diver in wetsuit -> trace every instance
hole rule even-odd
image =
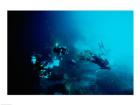
[[[59,46],[57,42],[53,49],[53,52],[59,56],[62,56],[68,54],[68,49],[64,46]]]
[[[42,57],[37,54],[33,54],[31,57],[31,62],[33,66],[34,70],[33,68],[34,71],[33,71],[35,75],[37,75],[38,76],[40,72],[43,68],[42,64],[41,66],[41,62],[40,57]]]
[[[109,66],[109,61],[106,59],[104,59],[100,56],[96,56],[98,55],[94,54],[89,50],[85,50],[80,56],[80,60],[89,61],[93,63],[98,65],[98,67],[99,65],[101,69],[106,69],[110,70],[111,68]]]
[[[31,74],[32,80],[32,84],[31,82],[32,88],[32,90],[34,94],[39,94],[41,90],[40,89],[40,76],[39,78],[40,72],[42,69],[40,57],[38,54],[33,54],[31,57],[31,62],[33,67],[32,72],[32,76]]]
[[[33,68],[33,74],[37,77],[45,78],[46,76],[48,79],[48,75],[49,77],[51,72],[50,69],[46,69],[45,66],[48,65],[48,61],[47,60],[45,61],[41,61],[41,55],[39,54],[33,54],[31,57],[31,62],[33,65],[34,70]]]
[[[99,65],[101,69],[106,69],[110,70],[109,63],[110,62],[106,59],[104,59],[96,55],[93,55],[91,59],[89,60],[92,62],[98,65],[98,67]]]

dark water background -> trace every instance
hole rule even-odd
[[[9,11],[8,14],[8,94],[133,94],[133,11],[33,11],[28,12],[22,11]],[[30,62],[30,57],[34,51],[43,55],[43,56],[47,56],[51,52],[50,50],[56,42],[66,46],[69,48],[69,53],[61,63],[59,68],[54,68],[60,76],[60,78],[56,76],[56,78],[52,83],[47,80],[39,79],[37,76],[32,74],[33,68]],[[83,50],[88,49],[95,53],[100,53],[98,43],[102,41],[105,47],[106,51],[106,57],[110,62],[112,68],[110,71],[106,70],[102,70],[96,65],[92,63],[86,62],[77,63],[75,66],[68,61],[76,58],[76,54]],[[66,87],[69,91],[65,92]],[[61,76],[64,77],[62,80]],[[53,85],[50,87],[48,86]]]

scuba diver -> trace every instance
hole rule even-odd
[[[106,59],[104,59],[96,55],[93,55],[91,59],[89,60],[92,62],[98,65],[99,67],[100,65],[100,69],[106,69],[110,70],[111,68],[109,66],[109,61]]]
[[[40,54],[36,54],[34,53],[31,57],[31,62],[33,66],[34,70],[33,68],[35,75],[37,75],[39,77],[45,76],[44,75],[46,71],[45,71],[43,66],[44,66],[41,61],[41,56],[37,56]]]
[[[56,43],[53,49],[53,51],[56,55],[61,56],[68,54],[68,50],[65,46],[61,46],[57,43]]]
[[[41,55],[40,54],[36,54],[34,53],[31,57],[31,62],[33,65],[35,70],[38,71],[43,68],[41,65]]]
[[[55,57],[51,58],[51,61],[49,58],[44,60],[41,60],[42,57],[37,55],[40,55],[38,54],[33,54],[31,57],[31,63],[32,63],[34,68],[34,72],[36,72],[35,75],[36,73],[39,77],[44,78],[49,78],[51,76],[52,72],[51,68],[52,70],[54,67],[58,67],[60,63],[60,60]]]
[[[100,68],[101,69],[105,69],[110,70],[111,68],[109,66],[109,61],[106,59],[105,59],[102,57],[92,53],[90,50],[84,50],[86,51],[82,52],[80,56],[80,60],[88,61],[98,65]]]

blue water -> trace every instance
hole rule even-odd
[[[102,70],[96,65],[92,63],[83,62],[73,67],[68,63],[60,62],[60,68],[64,70],[65,78],[72,82],[66,84],[67,89],[69,89],[69,94],[133,94],[133,11],[49,11],[43,12],[33,12],[29,20],[29,25],[26,27],[33,27],[29,29],[31,34],[29,37],[32,47],[27,50],[29,50],[38,52],[43,54],[47,54],[50,52],[49,50],[56,42],[66,46],[69,48],[69,55],[65,58],[66,60],[75,58],[75,55],[84,50],[90,50],[97,54],[101,52],[98,45],[101,41],[105,48],[105,56],[109,61],[111,66],[111,70]],[[45,87],[45,83],[43,82],[43,86]]]

